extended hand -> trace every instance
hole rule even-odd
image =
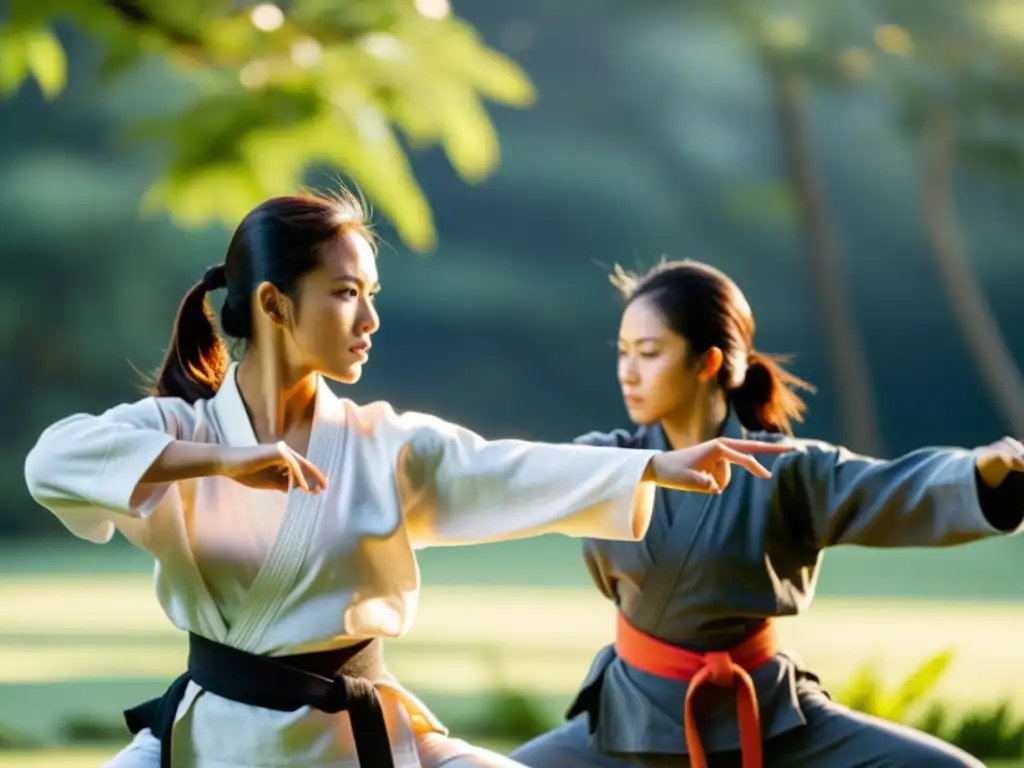
[[[988,487],[995,488],[1001,485],[1011,471],[1024,472],[1024,445],[1018,440],[1010,437],[1006,437],[977,451],[976,466],[981,479]]]
[[[320,493],[328,483],[320,470],[304,457],[294,451],[284,442],[249,447],[226,447],[220,463],[219,473],[251,488],[286,491],[293,485],[307,492]]]
[[[757,477],[770,478],[772,474],[750,454],[781,454],[794,449],[790,443],[770,443],[729,438],[719,438],[688,448],[664,453],[657,456],[649,463],[645,479],[670,489],[718,494],[722,492],[731,479],[731,464],[742,466]]]

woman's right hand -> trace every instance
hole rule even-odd
[[[742,466],[757,477],[770,478],[772,474],[750,454],[781,454],[793,450],[794,445],[784,442],[772,443],[723,437],[684,449],[666,452],[655,456],[649,463],[644,479],[668,489],[717,494],[723,491],[731,479],[731,464]]]
[[[283,440],[279,442],[248,447],[224,447],[220,457],[219,474],[254,489],[287,491],[293,486],[307,492],[317,494],[326,488],[327,480],[318,468],[307,459],[293,450]]]

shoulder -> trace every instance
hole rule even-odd
[[[400,411],[387,401],[376,401],[364,404],[357,404],[349,400],[341,400],[346,412],[346,420],[362,434],[389,443],[404,445],[414,441],[416,447],[436,447],[453,440],[483,440],[479,436],[469,430],[437,416],[416,411]]]
[[[576,437],[573,441],[574,444],[601,447],[636,448],[643,447],[643,431],[631,432],[624,429],[616,429],[611,431],[605,432],[595,430]]]
[[[793,449],[789,452],[772,456],[759,456],[758,460],[772,470],[777,476],[788,471],[790,475],[811,472],[826,465],[834,464],[844,456],[852,456],[846,449],[818,439],[792,437],[779,433],[758,431],[746,433],[745,439],[774,444],[786,442]]]
[[[207,405],[206,401],[190,404],[178,398],[149,396],[132,402],[116,405],[99,414],[101,421],[138,428],[165,431],[181,439],[193,433],[198,422]]]
[[[794,437],[789,436],[783,433],[762,431],[750,431],[745,434],[744,439],[755,441],[775,444],[784,442],[790,444],[793,448],[793,452],[799,455],[829,453],[844,450],[823,440]]]

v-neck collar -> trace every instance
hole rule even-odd
[[[660,423],[655,423],[641,428],[638,435],[642,443],[653,450],[668,451],[673,450]],[[719,436],[728,438],[743,439],[747,434],[733,407],[730,405]]]
[[[267,628],[275,617],[280,605],[292,588],[306,558],[307,550],[318,522],[324,494],[313,495],[294,488],[289,491],[283,519],[265,560],[241,602],[233,625],[228,629],[227,643],[235,647],[254,652]],[[341,409],[337,407],[338,399],[322,377],[318,377],[314,414],[307,455],[310,461],[324,469],[338,452],[343,430],[338,422]],[[239,447],[256,446],[258,442],[237,383],[238,363],[230,365],[224,382],[214,398],[214,408],[218,424],[227,444]]]
[[[251,447],[259,444],[254,428],[237,380],[239,363],[233,362],[229,367],[222,384],[213,399],[219,427],[228,445],[240,447]],[[326,382],[323,376],[318,375],[314,405],[313,430],[327,414],[333,410],[338,399]]]
[[[653,632],[658,626],[673,591],[692,554],[700,533],[716,503],[721,497],[657,488],[655,517],[643,543],[652,564],[645,579],[645,586],[639,602],[634,606],[632,620],[647,631]],[[668,451],[672,449],[660,424],[652,424],[642,428],[638,433],[640,444],[653,450]],[[746,433],[731,406],[720,434],[724,437],[742,438]]]

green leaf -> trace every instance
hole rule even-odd
[[[29,73],[28,61],[22,37],[17,31],[10,28],[0,29],[0,96],[7,97],[16,92]]]
[[[536,101],[536,92],[530,78],[522,68],[508,57],[482,43],[474,29],[465,22],[453,18],[448,24],[449,34],[445,35],[439,52],[435,51],[434,56],[439,57],[451,67],[458,76],[470,84],[486,98],[510,106],[529,107]]]
[[[536,101],[537,95],[532,82],[527,73],[512,60],[496,51],[482,48],[476,50],[469,73],[470,81],[482,95],[491,100],[508,106],[523,107],[532,106]]]
[[[26,45],[26,60],[45,98],[52,100],[62,91],[66,83],[67,63],[65,52],[58,38],[48,29],[43,28],[29,33]]]
[[[249,210],[265,198],[263,192],[245,165],[237,163],[227,163],[190,171],[185,174],[169,173],[150,187],[143,196],[141,210],[143,214],[151,216],[163,210],[167,211],[175,222],[185,227],[197,227],[213,221],[219,221],[229,226],[235,226]]]
[[[471,182],[483,181],[496,167],[501,159],[497,134],[483,106],[471,90],[451,88],[447,95],[447,116],[442,129],[442,145],[453,167],[464,180]]]
[[[875,665],[865,663],[836,695],[837,701],[852,709],[874,715],[878,715],[883,697],[879,674]]]
[[[886,715],[888,719],[904,723],[908,711],[917,705],[933,691],[947,671],[954,657],[955,653],[951,650],[946,650],[927,660],[911,673],[890,698]]]
[[[29,28],[21,26],[9,26],[0,31],[0,95],[8,96],[16,92],[30,72],[34,76],[45,98],[51,99],[60,93],[65,85],[67,66],[64,50],[56,36],[47,27]]]

